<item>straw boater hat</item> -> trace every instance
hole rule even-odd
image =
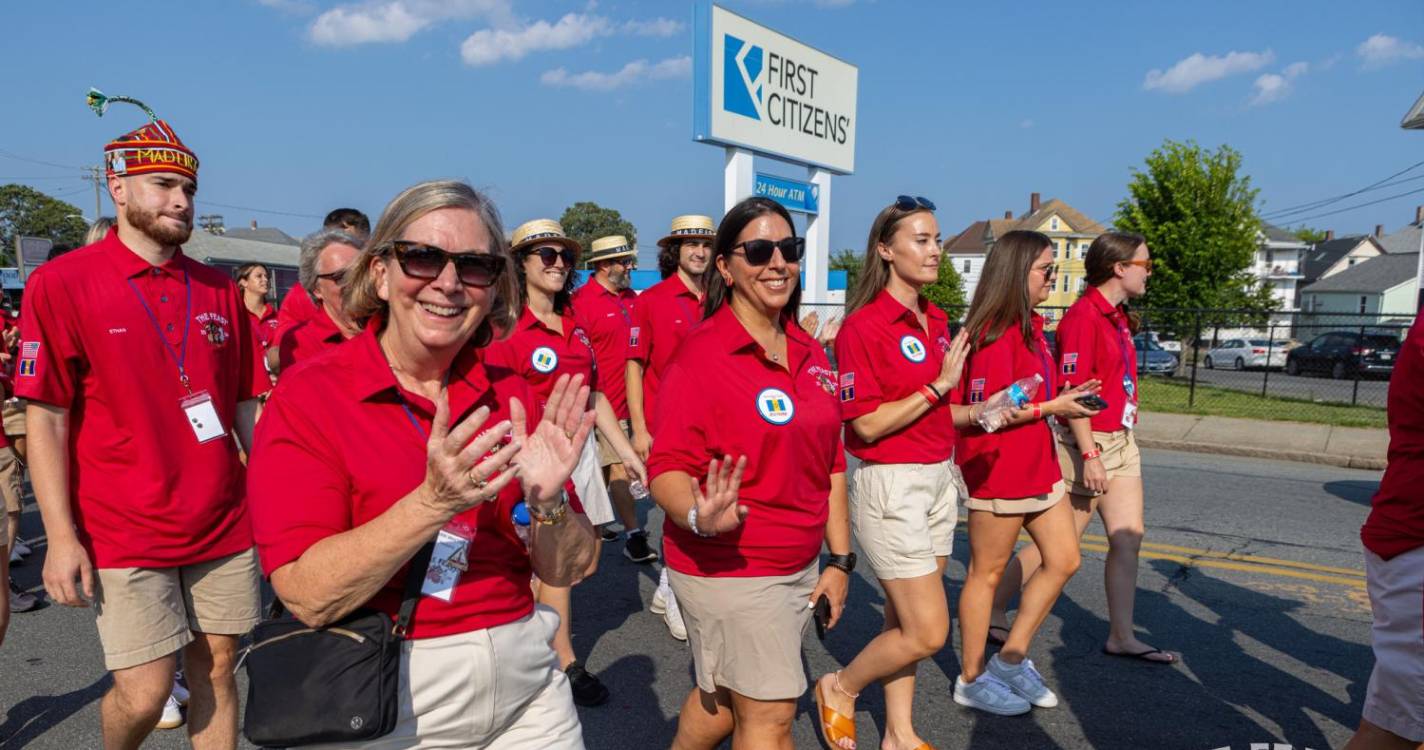
[[[715,225],[710,217],[702,215],[684,215],[673,218],[670,230],[670,234],[656,242],[659,247],[666,247],[669,243],[689,239],[705,239],[710,241],[715,235],[716,231]]]
[[[524,248],[538,244],[558,244],[571,249],[577,254],[581,254],[583,249],[580,243],[566,235],[563,228],[559,222],[549,219],[535,219],[520,225],[513,231],[511,241],[511,254],[516,254]]]
[[[593,240],[591,247],[591,252],[584,261],[591,266],[598,262],[615,258],[635,255],[636,251],[622,235],[612,235]]]

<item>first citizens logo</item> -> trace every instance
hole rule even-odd
[[[812,103],[816,96],[816,80],[819,72],[814,68],[729,34],[724,34],[724,110],[800,133],[842,144],[847,142],[851,121],[849,116],[827,111]]]

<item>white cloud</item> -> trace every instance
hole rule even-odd
[[[623,24],[623,30],[627,33],[640,36],[665,37],[675,36],[684,29],[684,24],[676,20],[660,17],[652,20],[632,20]]]
[[[562,50],[581,46],[596,37],[612,33],[614,27],[607,19],[599,16],[569,13],[553,24],[540,20],[521,28],[507,29],[482,29],[470,35],[461,45],[461,56],[465,63],[472,66],[490,65],[505,60],[519,60],[531,53],[544,50]]]
[[[1424,46],[1383,34],[1375,34],[1356,48],[1357,55],[1361,58],[1363,66],[1368,69],[1375,69],[1384,67],[1394,63],[1409,60],[1424,59]]]
[[[1287,66],[1281,73],[1288,78],[1295,78],[1309,71],[1309,63],[1301,61]]]
[[[338,6],[320,14],[308,29],[309,38],[315,43],[328,46],[350,46],[368,43],[404,42],[417,33],[439,22],[447,20],[481,18],[497,25],[513,23],[511,0],[377,0]]]
[[[1297,62],[1289,65],[1278,74],[1264,74],[1258,77],[1254,82],[1255,93],[1249,103],[1254,106],[1262,105],[1278,101],[1284,98],[1291,92],[1293,80],[1309,71],[1309,64],[1305,62]]]
[[[582,90],[603,92],[625,87],[646,80],[661,80],[687,77],[691,72],[692,62],[690,57],[682,56],[651,63],[644,59],[635,60],[614,73],[591,71],[572,74],[562,67],[547,71],[541,75],[541,83],[548,86],[577,88]]]
[[[1162,90],[1168,93],[1178,94],[1187,92],[1199,85],[1234,75],[1256,71],[1274,62],[1274,54],[1270,49],[1263,52],[1230,52],[1223,56],[1211,56],[1195,53],[1179,61],[1167,70],[1153,69],[1147,73],[1143,86],[1146,90]]]

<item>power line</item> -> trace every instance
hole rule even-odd
[[[25,182],[47,180],[69,180],[82,179],[82,177],[66,176],[45,176],[43,177],[16,177],[0,178],[0,180],[11,182]]]
[[[1299,218],[1298,221],[1307,221],[1346,212],[1360,208],[1367,207],[1399,198],[1420,193],[1424,193],[1424,188],[1419,188],[1414,190],[1339,209],[1319,214]]]
[[[1384,178],[1362,188],[1336,196],[1265,212],[1260,216],[1265,219],[1274,221],[1292,215],[1312,211],[1363,193],[1388,187],[1386,183],[1424,165],[1424,161],[1420,161]],[[1299,218],[1295,220],[1305,220]]]
[[[63,169],[81,170],[83,167],[55,163],[42,160],[34,159],[16,154],[0,148],[0,156],[4,156],[9,158],[34,164]]]
[[[282,211],[263,209],[215,202],[204,200],[198,200],[197,203],[205,205],[236,210],[247,211],[257,213],[277,215],[300,218],[323,219],[325,216]]]

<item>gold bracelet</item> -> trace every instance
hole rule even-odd
[[[531,519],[543,526],[552,526],[560,523],[567,517],[569,506],[567,493],[561,490],[559,501],[554,510],[546,513],[540,510],[532,503],[526,503]]]

